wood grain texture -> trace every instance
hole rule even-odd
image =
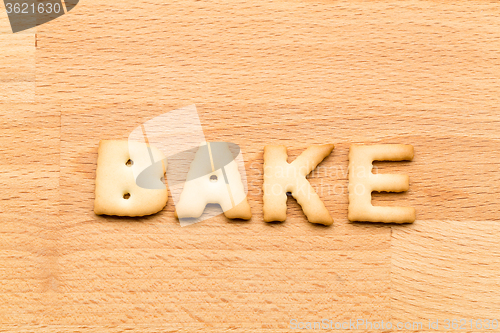
[[[303,321],[361,319],[406,322],[460,318],[500,320],[500,254],[498,250],[499,219],[500,103],[500,10],[496,2],[380,1],[210,1],[136,1],[102,2],[86,0],[68,14],[37,28],[37,47],[32,58],[27,36],[0,33],[0,68],[7,68],[24,82],[36,77],[35,104],[0,97],[2,188],[0,236],[0,332],[124,332],[289,332],[291,318]],[[98,140],[125,139],[134,128],[159,114],[195,103],[208,141],[229,141],[241,146],[246,163],[252,219],[247,222],[231,221],[222,216],[183,229],[174,218],[172,199],[158,215],[134,219],[95,216],[92,211]],[[415,158],[412,162],[376,163],[376,172],[409,174],[411,190],[401,194],[373,194],[374,204],[414,206],[417,211],[417,222],[402,226],[347,222],[347,155],[351,143],[401,143],[415,146]],[[262,153],[265,144],[286,144],[291,161],[311,144],[333,143],[336,147],[309,179],[335,220],[332,227],[311,225],[294,199],[289,201],[287,222],[267,225],[262,218]],[[11,61],[17,46],[25,60],[36,59],[36,66],[16,68]],[[0,15],[0,27],[8,27],[5,14]],[[0,88],[6,81],[7,75],[0,72]]]
[[[0,45],[1,49],[0,54],[0,103],[25,103],[34,102],[35,96],[35,28],[31,29],[15,34],[12,33],[3,1],[0,4]]]

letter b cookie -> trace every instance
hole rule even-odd
[[[96,177],[94,212],[99,215],[136,216],[141,216],[153,214],[163,209],[168,199],[168,190],[161,180],[167,167],[165,157],[159,150],[143,143],[112,140],[101,140],[99,144]],[[141,181],[142,188],[137,184],[136,178]]]

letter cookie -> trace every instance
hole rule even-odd
[[[164,155],[158,150],[143,143],[112,140],[100,140],[97,163],[94,209],[95,214],[102,215],[132,216],[141,216],[153,214],[163,209],[168,199],[168,191],[161,179],[164,175],[167,165]]]
[[[226,217],[232,219],[238,218],[248,220],[252,217],[245,190],[237,164],[226,142],[203,142],[197,152],[188,172],[186,181],[178,202],[176,204],[176,215],[179,219],[186,218],[199,218],[203,213],[207,204],[211,203],[220,205]]]
[[[264,148],[264,190],[263,201],[264,205],[263,209],[265,222],[278,221],[284,221],[286,218],[286,210],[287,192],[290,192],[301,206],[308,220],[312,223],[327,225],[331,225],[333,220],[325,206],[308,181],[306,177],[323,159],[329,155],[334,148],[332,144],[325,145],[314,145],[308,148],[298,157],[291,163],[287,163],[287,150],[285,146],[277,145],[269,145]]]
[[[411,207],[393,207],[373,206],[371,203],[371,195],[372,191],[385,191],[398,192],[407,191],[409,187],[409,178],[407,175],[387,174],[372,174],[373,160],[390,161],[412,160],[414,153],[413,146],[409,145],[395,144],[380,144],[378,145],[352,145],[350,149],[349,158],[349,184],[348,188],[349,194],[348,219],[351,221],[361,221],[395,223],[411,223],[415,221],[415,209]]]

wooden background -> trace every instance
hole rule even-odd
[[[500,191],[500,8],[495,1],[375,1],[287,0],[269,1],[104,1],[84,0],[67,15],[30,31],[12,35],[3,3],[0,8],[0,332],[237,332],[289,332],[291,318],[299,321],[363,319],[396,323],[423,321],[425,332],[428,319],[500,319]],[[132,129],[159,114],[195,103],[208,141],[231,141],[241,146],[246,163],[253,219],[239,223],[219,217],[183,229],[174,217],[172,199],[163,212],[151,217],[134,219],[94,216],[92,208],[98,140],[127,138]],[[402,143],[415,145],[414,162],[377,163],[378,171],[410,174],[410,191],[403,194],[374,194],[375,204],[415,206],[418,214],[414,225],[389,225],[347,222],[347,156],[350,143]],[[311,144],[334,143],[337,147],[311,179],[335,220],[332,228],[309,224],[295,200],[289,200],[287,222],[267,225],[262,219],[262,158],[264,144],[287,144],[292,159]]]

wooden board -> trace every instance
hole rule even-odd
[[[102,2],[87,0],[65,15],[30,32],[9,35],[6,13],[0,7],[0,110],[1,137],[0,276],[0,332],[78,332],[289,332],[291,321],[360,320],[424,324],[407,330],[429,330],[428,321],[440,320],[439,330],[446,330],[445,319],[500,319],[499,185],[500,101],[500,10],[496,2],[380,1],[375,2],[314,0],[302,1],[134,1]],[[245,159],[253,218],[247,222],[230,221],[221,216],[183,229],[174,217],[171,197],[165,210],[152,217],[132,219],[94,216],[92,209],[97,148],[100,139],[125,139],[134,128],[157,115],[195,103],[207,140],[233,142],[241,146]],[[347,220],[347,155],[351,143],[406,143],[416,147],[413,162],[377,163],[378,172],[410,174],[410,191],[399,194],[373,194],[375,204],[414,206],[418,214],[414,225],[353,224]],[[333,227],[310,225],[295,200],[289,200],[287,222],[267,225],[262,219],[262,157],[264,144],[286,144],[292,160],[310,144],[335,143],[335,151],[320,165],[322,170],[310,178],[335,220]]]
[[[1,48],[0,59],[0,103],[27,103],[34,102],[35,94],[35,28],[13,34],[12,33],[3,1],[0,5],[0,44]]]

